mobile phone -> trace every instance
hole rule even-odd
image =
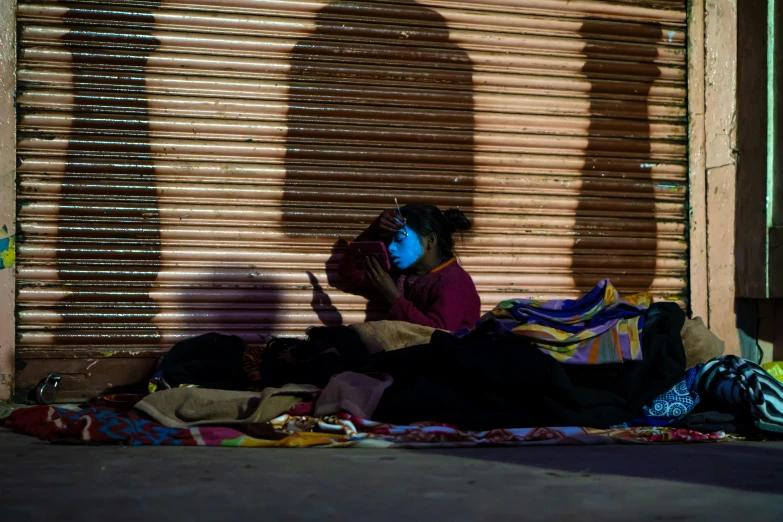
[[[350,244],[349,249],[354,260],[355,268],[364,269],[364,259],[370,257],[376,259],[379,264],[384,270],[389,271],[391,266],[386,246],[383,242],[377,241],[358,241]]]

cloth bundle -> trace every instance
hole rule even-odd
[[[723,342],[714,334],[708,329],[700,317],[686,320],[682,330],[681,335],[686,357],[686,368],[690,369],[719,357],[723,355],[725,347]]]
[[[783,384],[772,376],[760,366],[754,363],[732,355],[729,355],[709,362],[702,368],[698,377],[698,392],[702,395],[721,401],[726,405],[749,410],[752,415],[755,426],[762,431],[783,434]]]
[[[459,337],[479,334],[490,335],[496,339],[506,339],[520,337],[528,340],[545,353],[566,364],[607,364],[625,361],[637,361],[642,358],[641,337],[645,312],[653,301],[650,293],[642,293],[623,299],[608,280],[603,280],[590,292],[578,300],[553,300],[515,299],[503,301],[493,310],[482,317],[472,332],[458,332]]]
[[[183,387],[164,390],[148,395],[136,404],[135,408],[147,414],[153,419],[165,426],[175,428],[204,425],[225,425],[266,422],[288,411],[299,403],[312,400],[320,390],[314,386],[289,384],[279,389],[268,388],[261,392],[254,392]]]
[[[351,325],[348,327],[356,332],[369,353],[378,353],[384,351],[391,351],[429,343],[436,328],[399,321],[375,321]]]

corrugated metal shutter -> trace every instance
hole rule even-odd
[[[24,389],[52,370],[65,375],[62,398],[77,397],[140,378],[158,355],[178,340],[207,331],[234,332],[256,343],[271,333],[299,334],[310,324],[363,321],[367,303],[348,292],[329,270],[340,254],[337,238],[350,239],[397,196],[401,203],[424,201],[468,211],[476,229],[458,242],[461,261],[474,277],[487,309],[506,296],[573,297],[607,276],[624,292],[651,289],[660,299],[686,299],[686,155],[685,0],[452,0],[331,2],[312,0],[105,0],[19,2],[19,208],[18,383]]]

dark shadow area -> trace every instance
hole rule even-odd
[[[768,261],[769,267],[775,267],[770,271],[769,278],[770,295],[780,299],[778,306],[783,316],[783,99],[780,95],[783,91],[783,2],[776,2],[774,15],[774,42],[772,71],[774,92],[778,94],[775,103],[773,118],[774,145],[773,156],[773,184],[771,222],[772,227],[769,231],[769,248]],[[776,355],[777,361],[783,359],[783,327],[779,328],[779,349]]]
[[[321,9],[316,18],[316,30],[311,36],[298,42],[290,55],[289,98],[285,163],[286,175],[283,202],[283,229],[293,240],[304,231],[340,228],[347,233],[334,244],[326,268],[328,285],[356,295],[362,291],[339,279],[335,269],[346,245],[384,209],[392,207],[396,196],[402,205],[433,196],[432,203],[442,206],[458,206],[468,211],[472,208],[474,123],[472,63],[466,52],[450,42],[446,21],[435,11],[408,0],[387,4],[358,4],[340,0]],[[309,275],[314,289],[313,309],[325,325],[341,325],[343,320],[313,276]],[[368,319],[383,318],[383,309],[371,300],[365,312]],[[459,197],[448,197],[444,191],[459,191]],[[373,19],[374,25],[359,21]]]
[[[747,0],[737,4],[737,64],[736,149],[737,169],[736,176],[734,245],[736,297],[734,307],[737,328],[742,331],[740,338],[741,356],[760,362],[765,355],[779,361],[779,353],[783,348],[783,328],[778,326],[780,320],[779,303],[767,297],[781,297],[775,294],[776,279],[783,271],[783,265],[776,265],[774,259],[774,228],[769,228],[767,212],[768,198],[773,198],[772,219],[775,223],[775,195],[767,192],[776,189],[767,185],[769,105],[767,89],[770,71],[767,64],[768,40],[768,6],[766,0]],[[766,353],[760,342],[769,343],[767,350],[778,353]]]
[[[458,458],[486,461],[580,474],[586,478],[606,475],[663,480],[729,488],[744,491],[779,494],[783,493],[783,482],[780,469],[783,464],[783,443],[724,442],[720,443],[682,443],[639,445],[573,446],[539,446],[515,449],[503,448],[466,449],[458,452],[445,450],[426,450],[427,454],[435,454]],[[550,475],[557,476],[555,471]]]
[[[737,297],[762,299],[767,297],[767,144],[768,103],[767,90],[767,0],[744,0],[737,3],[737,98],[735,127],[736,131],[736,156],[737,163],[735,205],[735,285]],[[738,326],[752,336],[754,328],[749,330],[738,315]]]
[[[141,10],[133,15],[113,12],[115,19],[107,19],[88,9],[72,8],[64,16],[64,22],[69,31],[63,38],[64,47],[72,53],[72,74],[80,78],[79,86],[73,85],[73,119],[59,199],[57,248],[56,259],[59,281],[66,285],[81,285],[90,280],[99,280],[101,289],[111,288],[115,293],[109,296],[98,292],[66,297],[57,304],[65,325],[90,321],[90,314],[103,314],[101,321],[128,322],[129,337],[125,342],[138,343],[131,330],[149,328],[159,308],[149,295],[161,267],[160,227],[154,166],[149,147],[150,134],[144,77],[147,56],[160,45],[150,32],[154,24],[153,12]],[[114,104],[122,114],[121,119],[134,120],[127,117],[129,100],[120,95],[105,95],[106,90],[123,91],[130,77],[106,67],[106,57],[93,51],[107,48],[132,50],[116,65],[137,77],[133,92],[132,112],[140,118],[128,128],[126,121],[113,130],[107,122]],[[135,27],[132,39],[91,31],[91,24],[106,26],[127,24]],[[130,139],[127,146],[107,145],[102,138],[112,134]],[[121,184],[128,181],[144,188],[133,194],[123,191]],[[55,342],[60,344],[85,342],[72,334]],[[117,198],[131,197],[135,204],[117,205]],[[100,97],[102,107],[96,110],[93,100]],[[155,8],[159,2],[147,2]]]
[[[585,63],[581,72],[589,83],[590,121],[584,166],[581,175],[582,186],[576,211],[574,232],[577,242],[573,254],[573,275],[577,284],[587,291],[603,276],[580,274],[581,256],[593,253],[597,250],[623,249],[623,254],[606,253],[615,258],[612,266],[622,267],[625,274],[625,284],[616,284],[620,293],[635,293],[649,290],[655,277],[657,250],[657,230],[655,212],[655,194],[651,172],[655,162],[651,157],[650,117],[648,96],[653,82],[660,77],[662,71],[652,62],[658,56],[655,46],[609,44],[596,40],[596,36],[618,33],[617,25],[599,21],[585,21],[578,34],[585,40]],[[638,38],[660,41],[663,32],[659,23],[623,23],[624,29]],[[616,194],[617,188],[605,188],[608,182],[624,181],[624,189],[633,194]],[[611,60],[606,59],[607,49],[613,47],[614,53],[629,53]],[[611,228],[623,231],[623,237],[611,237],[608,233]],[[616,81],[619,74],[624,79]]]
[[[783,357],[783,299],[752,299],[736,298],[734,306],[737,327],[740,331],[740,355],[755,362],[760,363],[764,360],[780,361]]]
[[[311,306],[318,316],[323,325],[339,325],[342,323],[339,311],[332,303],[331,299],[323,289],[313,272],[307,271],[308,278],[313,289],[313,297],[311,302]]]

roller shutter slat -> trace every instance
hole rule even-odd
[[[18,357],[23,361],[45,360],[54,372],[86,357],[154,358],[179,340],[213,330],[234,333],[255,344],[273,335],[298,335],[314,323],[360,321],[380,314],[334,273],[344,248],[336,241],[353,237],[386,206],[420,200],[464,210],[474,221],[474,230],[456,239],[460,261],[473,276],[486,309],[507,297],[574,298],[606,276],[624,293],[649,290],[658,298],[686,304],[687,274],[686,8],[684,0],[455,0],[329,2],[322,0],[108,0],[62,1],[19,1],[18,138]]]

